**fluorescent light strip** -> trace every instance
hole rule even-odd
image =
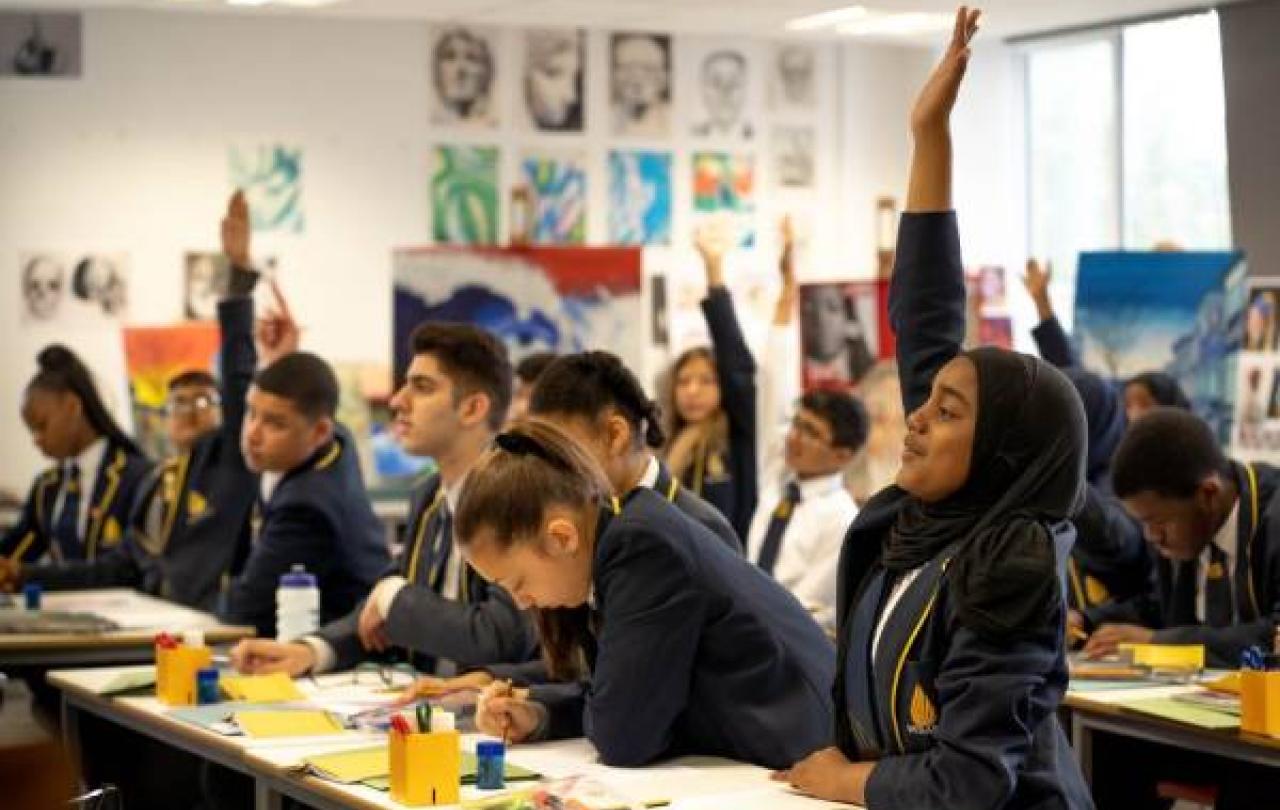
[[[942,14],[910,12],[912,13],[879,14],[838,25],[834,28],[838,34],[853,36],[911,36],[937,32],[945,30],[951,26],[953,19],[950,15]]]
[[[853,21],[866,16],[869,12],[864,6],[855,5],[797,18],[786,23],[785,28],[791,31],[806,31],[815,30]]]

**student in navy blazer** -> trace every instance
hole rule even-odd
[[[964,332],[964,278],[954,213],[950,212],[950,140],[948,120],[967,62],[978,13],[960,8],[951,45],[918,99],[912,121],[916,144],[906,211],[901,222],[890,299],[908,427],[898,484],[873,496],[850,529],[842,551],[838,599],[839,645],[836,686],[836,746],[814,753],[776,777],[818,798],[862,804],[869,808],[1092,808],[1092,800],[1055,714],[1068,682],[1063,632],[1066,608],[1062,574],[1075,532],[1068,520],[1082,499],[1086,426],[1077,394],[1060,372],[1033,358],[993,348],[960,353]]]
[[[294,351],[258,372],[249,391],[241,444],[248,468],[260,473],[261,483],[251,519],[249,544],[238,549],[243,563],[229,589],[221,617],[228,622],[253,625],[260,636],[273,637],[276,631],[275,594],[281,576],[298,564],[317,577],[321,597],[320,622],[332,621],[348,613],[376,582],[389,560],[381,522],[374,514],[365,489],[353,436],[335,421],[339,387],[330,367],[319,356]]]
[[[231,267],[227,294],[218,305],[220,332],[220,384],[205,372],[184,372],[169,382],[169,435],[176,454],[155,468],[142,488],[122,543],[94,560],[21,570],[18,579],[41,582],[48,589],[124,586],[148,591],[180,604],[211,612],[216,610],[239,543],[247,542],[250,512],[256,499],[257,477],[245,465],[239,446],[247,391],[257,364],[252,293],[259,275],[250,268],[248,210],[241,192],[232,197],[223,227],[223,249]],[[262,345],[269,363],[277,353],[275,341]]]
[[[794,597],[651,489],[639,488],[620,501],[590,454],[561,429],[537,419],[510,426],[470,475],[459,508],[455,530],[469,561],[482,575],[510,591],[519,605],[546,608],[588,607],[586,635],[581,645],[541,639],[551,676],[558,680],[587,679],[586,690],[566,689],[563,699],[546,703],[510,695],[505,681],[488,686],[478,708],[477,725],[488,734],[506,729],[515,741],[586,734],[607,765],[636,766],[677,755],[718,755],[773,767],[828,738],[831,706],[827,680],[833,675],[832,645]]]
[[[672,367],[666,416],[669,420],[664,457],[672,472],[685,487],[717,508],[728,520],[740,538],[746,538],[758,499],[756,363],[744,338],[723,276],[723,261],[728,248],[728,233],[706,226],[697,233],[697,245],[706,269],[708,288],[702,307],[713,346],[692,348],[679,356]]]
[[[92,560],[121,543],[138,493],[149,475],[153,465],[132,439],[124,433],[105,406],[90,371],[74,353],[62,345],[50,345],[37,356],[38,371],[25,389],[21,414],[39,450],[57,464],[35,478],[16,525],[0,538],[0,554],[5,558],[0,566],[0,582],[14,584],[20,564],[46,560],[56,563],[79,560]]]

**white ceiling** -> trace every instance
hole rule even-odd
[[[248,14],[281,14],[393,19],[430,19],[519,26],[569,25],[603,29],[644,28],[694,33],[769,36],[784,35],[787,20],[858,3],[876,11],[952,12],[956,0],[342,0],[324,8],[283,10],[275,6],[254,9],[227,6],[224,0],[0,0],[0,8],[137,8]],[[1235,0],[989,0],[977,3],[985,12],[985,36],[995,38],[1069,28],[1174,11],[1203,9]],[[924,45],[942,35],[916,41]]]

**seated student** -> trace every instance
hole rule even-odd
[[[505,346],[490,333],[468,324],[426,323],[416,329],[411,338],[412,359],[404,384],[391,400],[396,437],[407,453],[434,458],[440,469],[415,492],[410,509],[408,545],[359,607],[312,635],[284,642],[259,639],[241,642],[231,656],[238,669],[249,672],[286,672],[292,675],[350,668],[366,657],[396,648],[410,652],[411,662],[421,671],[441,671],[493,662],[523,662],[535,652],[531,628],[505,592],[484,582],[463,560],[454,547],[451,526],[461,487],[475,461],[489,447],[497,427],[502,424],[511,393],[511,374]]]
[[[909,423],[898,484],[878,494],[864,507],[846,539],[841,561],[840,642],[836,687],[838,747],[817,752],[776,777],[817,798],[862,804],[869,808],[1091,808],[1093,802],[1055,714],[1068,680],[1062,632],[1065,609],[1060,576],[1074,533],[1068,520],[1081,497],[1085,448],[1084,421],[1077,395],[1060,372],[1032,357],[988,347],[959,354],[965,326],[963,266],[950,194],[951,151],[948,119],[967,63],[978,12],[960,8],[950,46],[918,98],[913,115],[914,153],[906,211],[901,224],[889,302]]]
[[[1280,472],[1266,465],[1232,462],[1224,456],[1207,424],[1187,411],[1159,408],[1135,423],[1122,443],[1113,462],[1115,491],[1131,514],[1141,522],[1149,541],[1159,553],[1157,591],[1104,611],[1098,619],[1101,626],[1089,637],[1085,654],[1104,655],[1124,642],[1204,644],[1210,665],[1237,668],[1243,651],[1253,645],[1270,646],[1280,610],[1280,501]]]
[[[1127,381],[1124,390],[1124,398],[1129,421],[1133,422],[1142,416],[1157,408],[1164,407],[1190,411],[1192,407],[1191,402],[1176,379],[1165,372],[1153,371],[1139,374]]]
[[[324,623],[346,615],[369,591],[389,561],[381,523],[374,514],[366,492],[353,437],[335,419],[339,393],[338,382],[327,363],[313,354],[293,351],[256,373],[248,394],[240,447],[249,470],[261,475],[257,502],[253,508],[250,543],[237,549],[243,563],[228,590],[221,618],[229,623],[255,626],[259,636],[274,637],[276,628],[276,591],[281,576],[299,564],[316,577],[321,596],[320,619]]]
[[[95,560],[15,570],[15,581],[38,581],[47,589],[122,586],[139,588],[176,602],[207,611],[214,611],[242,532],[247,531],[257,478],[246,468],[239,447],[244,401],[256,364],[252,292],[259,275],[250,269],[248,209],[242,193],[237,192],[231,199],[222,228],[223,249],[231,268],[229,294],[217,305],[221,331],[220,364],[223,386],[204,370],[178,374],[168,383],[167,428],[174,455],[156,468],[138,500],[123,543]],[[268,363],[287,349],[287,336],[277,326],[274,339],[261,347]]]
[[[25,389],[21,414],[38,449],[57,464],[35,478],[16,525],[0,538],[0,553],[12,563],[54,562],[93,559],[120,543],[138,492],[153,466],[131,438],[123,432],[104,404],[89,370],[75,354],[62,345],[50,345],[37,356],[38,371]]]
[[[755,362],[741,332],[723,276],[723,259],[727,252],[729,235],[724,228],[702,227],[697,234],[697,247],[703,260],[709,290],[701,305],[712,337],[712,348],[700,347],[687,350],[679,356],[671,368],[669,401],[665,410],[670,421],[663,456],[672,473],[686,487],[721,511],[741,538],[747,536],[757,499],[756,416]]]
[[[607,765],[634,766],[681,754],[717,755],[773,766],[828,739],[831,707],[827,679],[832,676],[833,649],[814,622],[786,591],[654,491],[640,487],[619,502],[602,471],[584,448],[551,423],[534,420],[511,427],[474,469],[463,492],[456,523],[457,537],[469,561],[483,576],[509,590],[521,606],[541,608],[591,606],[589,643],[583,646],[589,682],[585,691],[569,691],[550,704],[505,694],[505,683],[489,686],[477,711],[477,726],[488,734],[505,730],[514,742],[586,734]],[[553,670],[579,651],[553,648],[554,639],[541,639]]]
[[[1069,624],[1077,637],[1094,625],[1101,608],[1114,600],[1123,601],[1148,592],[1154,579],[1154,564],[1137,521],[1128,514],[1113,493],[1111,481],[1112,459],[1128,425],[1122,396],[1115,386],[1079,365],[1078,358],[1056,316],[1048,292],[1052,276],[1051,266],[1042,267],[1032,258],[1027,263],[1025,285],[1042,321],[1032,332],[1042,357],[1062,370],[1076,389],[1084,407],[1088,432],[1085,503],[1073,521],[1078,533],[1068,566]]]
[[[511,405],[507,413],[507,421],[512,422],[526,417],[531,394],[535,384],[545,370],[556,358],[556,354],[552,352],[538,352],[525,357],[516,364],[514,372],[514,386],[512,390]]]

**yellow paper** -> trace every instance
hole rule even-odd
[[[1166,698],[1136,700],[1118,704],[1124,708],[1207,729],[1227,730],[1240,728],[1240,718],[1227,713]]]
[[[352,784],[379,777],[385,777],[390,773],[389,752],[387,745],[378,747],[320,755],[307,758],[303,761],[319,775],[340,783]]]
[[[1122,653],[1128,652],[1132,654],[1134,665],[1158,668],[1172,668],[1203,669],[1205,665],[1205,649],[1203,645],[1128,644],[1120,644],[1118,650]]]
[[[234,720],[247,736],[260,739],[290,737],[331,735],[342,732],[342,727],[329,713],[321,711],[246,711],[234,713]]]
[[[1214,680],[1202,684],[1205,688],[1215,692],[1238,695],[1241,695],[1241,678],[1239,672],[1230,672]]]
[[[306,699],[294,682],[283,672],[269,675],[256,675],[223,677],[220,681],[220,687],[229,699],[237,702],[267,703],[296,701]]]

